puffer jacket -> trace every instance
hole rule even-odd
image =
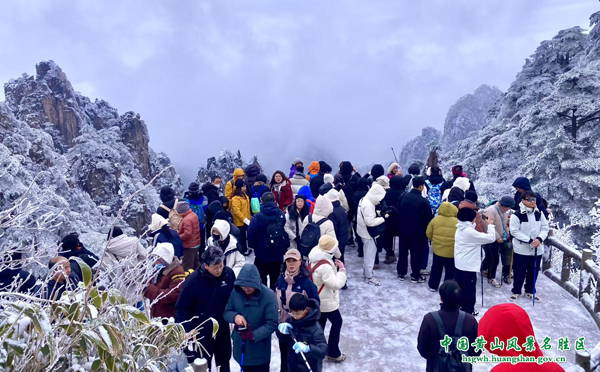
[[[453,181],[453,186],[447,189],[443,192],[442,201],[447,201],[456,205],[461,202],[460,201],[464,200],[465,194],[470,188],[471,184],[469,180],[465,177],[458,177]]]
[[[276,283],[276,293],[279,309],[279,323],[285,322],[290,315],[289,306],[289,301],[294,294],[300,293],[309,299],[313,299],[320,304],[320,301],[318,291],[314,283],[310,280],[308,272],[305,268],[301,267],[298,273],[293,277],[286,279],[286,274],[284,273],[280,275]]]
[[[315,161],[311,162],[308,169],[308,173],[306,177],[307,181],[309,181],[315,176],[319,173],[320,169],[320,164],[318,161]]]
[[[130,263],[134,265],[143,261],[147,256],[146,250],[140,242],[138,238],[133,237],[129,237],[125,235],[121,235],[114,238],[110,239],[106,248],[103,262],[103,266],[106,265],[109,267],[117,265],[119,261],[135,257],[136,258]]]
[[[285,216],[275,203],[269,201],[260,206],[260,212],[253,217],[248,228],[247,235],[248,246],[254,249],[255,253],[255,257],[263,261],[272,262],[277,262],[281,263],[286,252],[289,247],[280,246],[278,250],[268,246],[269,237],[268,232],[268,226],[281,227],[284,231],[286,222]]]
[[[479,214],[479,207],[474,203],[466,199],[465,199],[459,203],[458,208],[459,210],[464,208],[468,208],[478,212],[477,215],[475,222],[476,226],[476,231],[481,232],[486,232],[488,223],[484,221],[480,212]]]
[[[288,207],[285,217],[286,217],[286,223],[284,228],[289,237],[290,241],[290,249],[297,249],[297,243],[295,239],[300,236],[301,232],[304,228],[303,223],[304,219],[309,213],[309,207],[306,203],[303,209],[299,214],[295,204]]]
[[[234,196],[231,200],[231,211],[234,225],[238,227],[244,226],[244,219],[251,220],[250,200],[247,195],[242,196]]]
[[[313,223],[317,223],[323,219],[328,219],[333,212],[333,205],[327,197],[323,196],[319,196],[316,201],[314,211],[311,218]],[[328,235],[332,237],[337,239],[333,222],[330,219],[320,225],[321,236]],[[302,234],[302,232],[309,222],[309,215],[303,221],[300,234]]]
[[[280,210],[285,211],[288,206],[294,202],[294,198],[292,190],[291,185],[287,180],[283,180],[281,184],[275,184],[271,186],[271,191],[275,196],[275,200]]]
[[[253,185],[256,181],[256,177],[262,172],[261,168],[255,164],[249,164],[245,169],[245,173],[248,186],[249,185]],[[247,190],[248,194],[250,192],[249,187]]]
[[[245,175],[244,170],[240,168],[238,168],[234,170],[233,179],[227,182],[225,186],[224,196],[230,201],[230,209],[231,207],[231,203],[235,189],[235,182],[238,178],[243,180]]]
[[[386,193],[382,186],[376,183],[374,183],[364,198],[359,202],[357,214],[357,234],[363,239],[374,239],[377,237],[372,237],[369,233],[367,227],[373,227],[378,226],[385,222],[384,217],[378,217],[376,211],[376,207],[384,198]]]
[[[458,219],[456,218],[458,210],[455,206],[447,202],[443,202],[440,206],[438,215],[429,223],[426,232],[427,238],[432,241],[433,252],[438,256],[448,258],[454,258],[454,240],[457,227]]]
[[[530,244],[537,238],[542,242],[537,249],[537,256],[543,255],[544,251],[544,246],[543,241],[547,238],[549,230],[549,224],[544,215],[537,207],[533,210],[529,209],[521,202],[519,212],[512,215],[510,222],[510,233],[513,238],[513,244],[514,252],[521,255],[534,256],[536,252],[535,248],[532,248]]]
[[[173,262],[166,267],[162,271],[158,276],[158,280],[149,284],[143,296],[153,302],[160,296],[159,300],[151,306],[151,317],[175,317],[176,312],[175,305],[179,297],[185,278],[185,273],[178,258],[174,257]]]
[[[181,213],[182,219],[179,228],[179,234],[184,248],[194,248],[200,246],[201,242],[201,236],[199,220],[197,215],[190,209],[185,212]]]
[[[304,186],[308,186],[309,182],[306,178],[302,173],[296,173],[290,180],[292,192],[294,197],[298,194],[299,190]]]
[[[211,246],[213,245],[218,246],[223,250],[225,258],[225,265],[233,270],[236,277],[245,263],[245,258],[238,249],[237,245],[238,241],[234,236],[230,235],[230,226],[229,222],[222,220],[217,220],[214,224],[213,228],[218,230],[221,235],[221,241],[214,241],[211,230],[211,235],[208,240],[208,245]]]
[[[309,256],[309,261],[312,267],[316,267],[319,261],[324,260],[329,262],[318,267],[312,274],[312,281],[320,292],[319,296],[321,301],[321,312],[333,312],[339,308],[339,291],[346,283],[347,278],[346,273],[342,271],[338,271],[334,263],[334,254],[325,252],[317,246],[310,251]],[[336,252],[340,251],[336,248]]]
[[[481,245],[490,244],[495,241],[495,229],[494,225],[488,225],[488,229],[487,233],[483,233],[475,231],[475,224],[467,221],[459,221],[457,224],[457,230],[455,236],[455,245],[454,249],[455,267],[461,271],[472,272],[477,272],[480,270],[481,262]]]
[[[505,231],[510,238],[509,217],[509,210],[503,214],[500,209],[500,202],[497,202],[490,206],[483,211],[484,215],[494,220],[496,229],[496,239],[502,239]]]

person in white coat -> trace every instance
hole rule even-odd
[[[306,196],[302,195],[296,195],[295,198],[294,203],[287,208],[286,215],[286,223],[284,228],[289,237],[290,243],[290,249],[297,249],[303,227],[303,222],[310,213],[310,209],[306,201]]]
[[[345,268],[343,263],[339,259],[334,261],[335,253],[339,251],[337,240],[329,235],[323,235],[319,240],[318,246],[312,249],[309,255],[309,271],[313,282],[317,288],[321,303],[320,305],[321,315],[319,322],[324,330],[328,319],[331,323],[331,329],[329,335],[328,345],[329,349],[327,359],[337,362],[341,362],[346,359],[346,355],[341,352],[339,348],[340,335],[343,321],[339,308],[339,291],[345,285],[347,277]]]
[[[519,211],[512,215],[510,219],[510,234],[513,239],[513,244],[514,252],[513,261],[514,281],[511,298],[512,301],[516,301],[520,297],[524,282],[526,295],[530,300],[535,296],[535,301],[539,301],[535,286],[538,275],[539,275],[540,265],[544,251],[543,241],[547,238],[549,230],[549,225],[544,215],[536,205],[536,195],[533,191],[529,190],[523,193],[521,201],[519,205]]]
[[[300,233],[301,234],[304,229],[311,221],[314,223],[318,223],[323,219],[327,220],[320,224],[320,229],[321,237],[325,235],[329,235],[333,238],[337,239],[334,226],[332,221],[327,219],[333,212],[334,208],[332,202],[325,196],[319,196],[316,201],[314,210],[312,215],[305,217],[303,221]]]
[[[236,277],[237,277],[245,263],[245,257],[237,248],[237,239],[230,234],[230,225],[228,221],[222,220],[216,220],[211,231],[211,235],[208,240],[208,246],[219,246],[224,253],[225,259],[225,265],[233,270]]]
[[[324,176],[324,182],[326,183],[330,183],[339,193],[339,199],[342,206],[346,211],[348,214],[349,208],[349,204],[341,184],[337,188],[335,184],[335,179],[333,175],[331,174],[327,174],[325,175]]]
[[[373,267],[377,251],[376,241],[374,240],[379,236],[371,236],[367,227],[376,227],[382,225],[386,220],[382,217],[377,215],[376,206],[381,203],[385,196],[385,191],[380,184],[374,183],[364,198],[360,200],[358,205],[357,220],[357,233],[362,239],[364,247],[364,262],[363,266],[366,283],[371,285],[380,286],[381,282],[374,278]]]
[[[476,317],[479,313],[475,311],[477,274],[480,270],[481,266],[481,261],[482,245],[489,244],[496,240],[496,232],[493,219],[488,219],[487,232],[478,232],[475,228],[475,220],[477,216],[477,212],[472,209],[464,208],[458,211],[457,219],[458,217],[457,229],[455,236],[454,258],[455,266],[455,272],[454,277],[463,291],[461,311],[462,310]]]

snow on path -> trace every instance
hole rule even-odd
[[[327,372],[356,371],[425,371],[425,361],[417,352],[417,336],[423,316],[428,312],[439,309],[439,293],[430,292],[426,283],[413,285],[409,280],[401,282],[397,279],[396,264],[381,264],[381,269],[375,271],[375,275],[382,283],[382,287],[374,287],[364,283],[362,273],[362,259],[357,257],[356,248],[346,247],[346,264],[348,275],[348,290],[342,291],[340,309],[344,322],[342,330],[340,348],[347,356],[347,361],[338,364],[325,361],[323,370]],[[527,311],[533,323],[536,338],[540,343],[546,335],[552,338],[553,350],[545,352],[545,356],[564,356],[568,359],[563,368],[575,364],[574,344],[576,339],[584,336],[586,348],[591,351],[600,341],[600,331],[590,315],[575,298],[542,274],[537,285],[540,301],[534,307],[531,301],[522,298],[515,302]],[[489,307],[500,303],[509,302],[511,286],[504,285],[500,288],[493,288],[484,281],[484,308],[481,307],[481,281],[479,277],[476,309],[481,314],[477,317],[478,321]],[[277,339],[273,334],[271,371],[279,371],[280,361]],[[568,337],[572,350],[564,352],[556,351],[559,337]],[[476,372],[490,371],[496,364],[478,364],[472,369]],[[239,365],[232,358],[231,371],[239,371]],[[382,262],[385,255],[383,251],[380,256]]]

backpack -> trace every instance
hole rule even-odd
[[[190,204],[190,208],[198,217],[200,224],[200,225],[204,225],[206,222],[206,215],[204,209],[201,204],[193,204],[189,202],[189,199],[188,202]],[[203,202],[205,197],[203,195]]]
[[[327,260],[323,259],[323,260],[318,261],[316,265],[312,268],[312,263],[309,263],[308,268],[310,279],[312,283],[313,280],[313,273],[321,266],[325,264],[327,264],[331,266],[331,262]],[[325,283],[323,283],[319,289],[318,292],[319,296],[325,285]]]
[[[260,199],[262,195],[265,185],[262,185],[259,191],[255,191],[255,189],[253,185],[251,188],[252,193],[251,200],[251,211],[254,215],[255,214],[260,212]]]
[[[472,364],[462,362],[462,356],[467,355],[467,351],[462,351],[457,348],[458,341],[462,336],[465,317],[465,312],[459,310],[459,315],[457,321],[455,330],[453,336],[451,336],[452,340],[447,353],[444,347],[440,345],[434,370],[438,372],[468,372],[472,371]],[[450,336],[446,331],[442,320],[437,311],[430,313],[434,319],[437,325],[439,333],[442,338],[446,335]]]
[[[433,185],[429,180],[425,180],[428,187],[428,200],[434,215],[438,215],[438,210],[442,202],[441,184]]]
[[[174,230],[179,231],[179,226],[183,218],[176,210],[178,199],[175,199],[175,201],[172,209],[167,208],[166,206],[161,204],[161,206],[160,207],[168,211],[169,213],[168,215],[169,227]]]
[[[312,215],[308,215],[308,222],[309,222],[302,232],[298,249],[303,256],[308,256],[311,249],[318,245],[321,235],[320,226],[328,219],[324,218],[315,224],[312,219]]]
[[[278,255],[280,252],[282,257],[290,246],[289,235],[285,231],[284,227],[285,223],[285,217],[281,213],[279,219],[273,223],[268,224],[266,231],[267,234],[264,245],[265,249],[266,249],[272,252],[277,252]]]

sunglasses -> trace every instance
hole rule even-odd
[[[532,202],[536,202],[536,198],[529,198],[524,200],[527,200],[525,201]]]

